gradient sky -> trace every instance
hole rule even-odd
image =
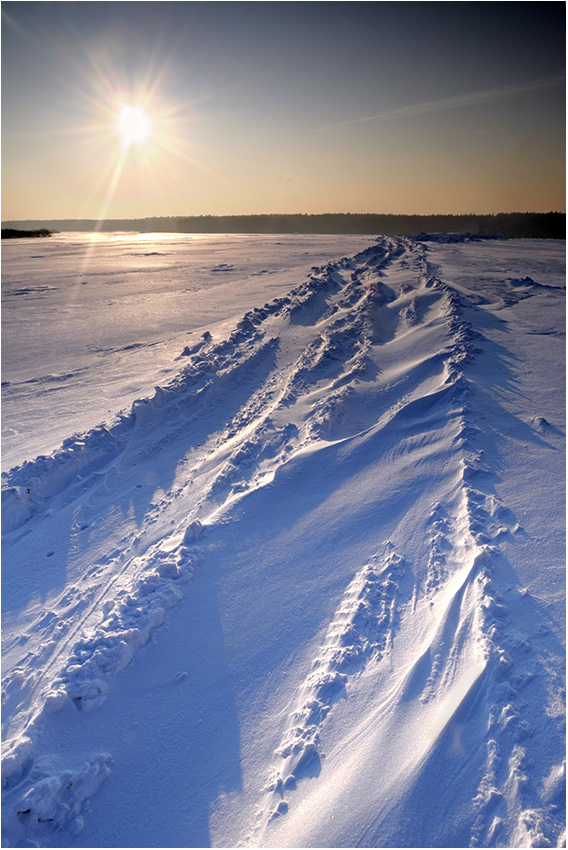
[[[197,2],[2,2],[2,220],[220,214],[358,212],[403,213],[482,213],[565,210],[565,2]],[[123,102],[143,104],[153,122],[151,138],[126,150],[115,128],[117,112]]]

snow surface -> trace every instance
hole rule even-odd
[[[179,359],[200,344],[203,332],[224,340],[244,311],[284,293],[307,277],[312,267],[368,246],[369,238],[364,236],[265,236],[120,233],[108,234],[61,233],[48,239],[5,240],[2,245],[2,376],[3,387],[2,460],[3,471],[41,454],[49,454],[72,434],[98,425],[173,376],[180,369]]]
[[[564,653],[564,343],[565,243],[533,240],[499,241],[437,238],[251,237],[100,236],[91,252],[87,238],[74,234],[34,243],[16,240],[4,250],[3,627],[3,846],[161,847],[230,846],[560,846],[565,834]]]

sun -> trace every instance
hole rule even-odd
[[[133,144],[139,145],[147,141],[151,133],[152,127],[152,122],[150,117],[141,106],[135,105],[123,104],[119,111],[116,122],[116,127],[125,147],[129,147]]]

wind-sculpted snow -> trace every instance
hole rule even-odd
[[[275,804],[270,813],[270,820],[288,811],[286,791],[295,789],[298,780],[319,772],[320,748],[321,744],[319,730],[335,702],[345,696],[349,677],[361,671],[369,658],[377,662],[390,650],[400,608],[400,587],[396,580],[403,576],[402,559],[394,553],[389,553],[382,563],[378,554],[359,571],[348,587],[327,633],[325,641],[302,688],[299,706],[291,715],[291,723],[275,756],[283,760],[266,788],[267,795]]]
[[[562,587],[563,418],[555,381],[562,364],[561,279],[531,258],[548,246],[425,236],[421,239],[385,238],[356,255],[315,269],[287,293],[248,311],[221,340],[208,333],[178,352],[176,377],[99,428],[69,438],[57,452],[25,463],[6,474],[3,498],[5,622],[3,808],[5,846],[205,846],[559,846],[564,830]],[[146,785],[136,778],[142,764],[153,765]],[[219,275],[232,269],[229,257],[211,269]]]

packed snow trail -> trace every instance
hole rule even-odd
[[[319,268],[287,294],[248,311],[224,340],[206,335],[184,354],[176,377],[108,424],[67,440],[59,451],[10,470],[3,491],[4,581],[14,608],[4,613],[4,844],[88,846],[558,846],[563,834],[563,461],[563,280],[559,255],[547,244],[424,239],[385,238],[353,257]],[[40,566],[51,575],[50,591],[40,599],[20,574]]]

